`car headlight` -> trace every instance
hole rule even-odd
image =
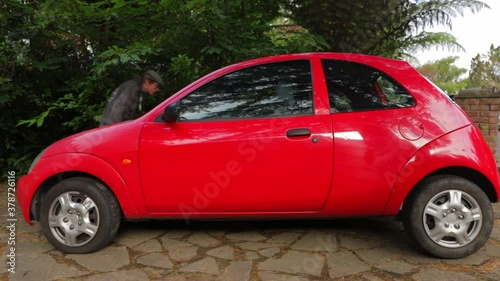
[[[45,151],[45,149],[41,151],[36,157],[33,161],[29,168],[28,173],[30,173],[36,165],[39,160],[42,156]]]

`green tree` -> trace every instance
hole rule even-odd
[[[435,61],[429,62],[417,68],[417,70],[438,86],[448,94],[451,95],[456,95],[460,91],[468,87],[469,83],[469,79],[462,77],[467,73],[467,69],[457,67],[455,64],[458,57],[448,57]]]
[[[434,46],[443,46],[460,49],[462,48],[449,33],[434,33],[425,31],[426,28],[438,25],[446,25],[451,27],[453,18],[459,15],[463,15],[464,10],[470,10],[476,12],[483,8],[490,8],[481,1],[471,0],[380,0],[376,1],[348,0],[325,1],[321,0],[282,0],[291,17],[299,24],[314,34],[321,35],[329,46],[329,51],[359,53],[379,55],[399,58],[411,56],[411,52],[416,48],[426,48]]]
[[[32,158],[31,152],[40,150],[40,146],[37,142],[48,141],[47,135],[43,134],[37,137],[37,131],[15,126],[20,119],[32,117],[33,112],[39,111],[41,104],[35,94],[31,99],[27,98],[32,94],[36,84],[43,85],[41,81],[32,79],[31,74],[34,68],[34,59],[31,55],[29,40],[31,33],[29,26],[34,13],[35,6],[26,6],[21,1],[9,0],[0,3],[0,125],[0,135],[2,139],[2,146],[0,150],[0,167],[3,174],[8,169],[14,169],[20,167],[25,167]],[[45,94],[40,91],[40,95]]]
[[[472,59],[471,64],[471,70],[469,74],[470,83],[474,87],[489,88],[493,88],[500,89],[500,46],[494,47],[494,45],[491,45],[489,51],[485,54],[478,54]]]

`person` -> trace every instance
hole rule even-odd
[[[142,104],[143,94],[146,93],[150,95],[153,95],[159,91],[160,87],[164,85],[162,78],[158,73],[152,70],[149,70],[144,73],[142,78],[138,77],[127,81],[123,83],[116,88],[108,100],[101,119],[100,126],[108,125],[128,120],[134,119],[137,109],[142,110]]]

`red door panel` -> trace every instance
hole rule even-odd
[[[141,180],[146,205],[150,213],[206,212],[286,212],[319,210],[326,200],[331,182],[333,157],[333,142],[330,115],[307,116],[226,121],[183,122],[171,124],[161,123],[146,123],[141,134],[139,151]]]
[[[390,195],[393,186],[402,168],[426,140],[410,142],[403,138],[398,129],[400,121],[403,117],[413,115],[414,108],[335,114],[331,114],[334,128],[335,158],[334,156],[335,170],[332,191],[335,195],[331,206],[338,215],[366,215],[381,214]]]

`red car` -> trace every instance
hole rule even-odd
[[[480,249],[490,236],[494,220],[491,202],[497,202],[500,194],[499,179],[495,160],[479,131],[456,104],[406,62],[372,56],[334,53],[315,53],[275,56],[242,62],[220,69],[192,83],[138,119],[87,131],[63,139],[46,148],[35,160],[27,175],[18,180],[18,198],[26,222],[39,221],[47,239],[56,248],[67,253],[89,253],[103,248],[114,238],[121,220],[155,219],[274,218],[326,218],[400,215],[410,237],[428,254],[444,258],[461,258]]]

